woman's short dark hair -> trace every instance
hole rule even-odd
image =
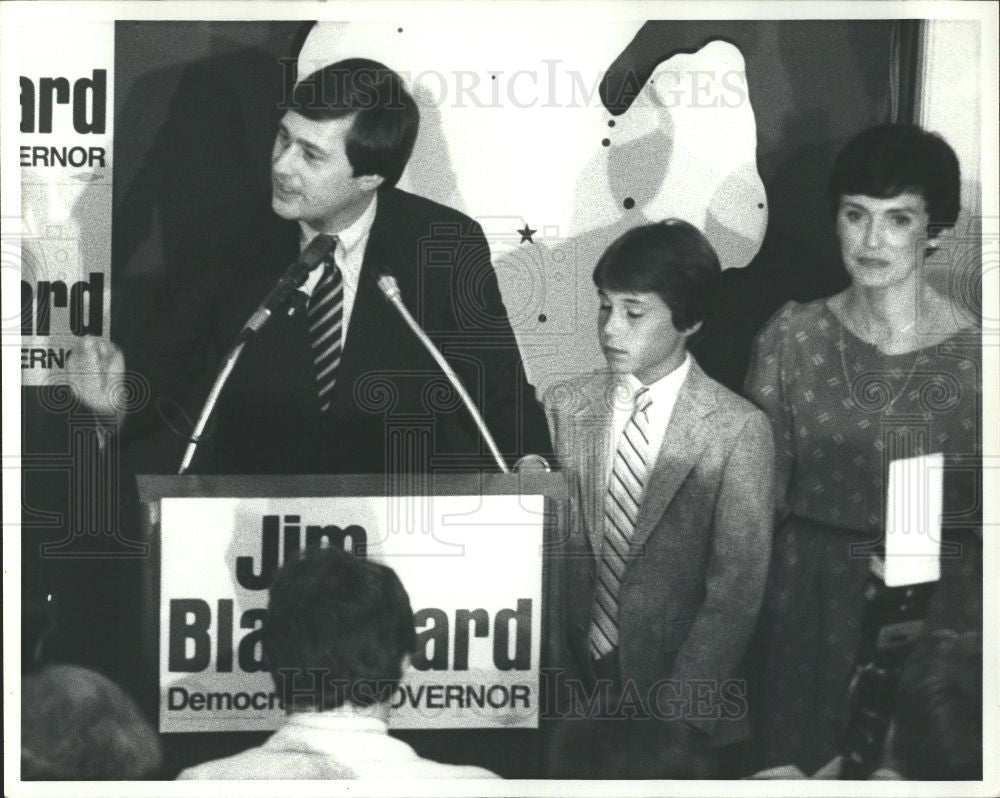
[[[960,207],[960,166],[954,150],[944,139],[915,125],[885,124],[866,129],[848,141],[837,156],[830,176],[828,191],[832,210],[836,214],[842,195],[862,195],[879,198],[891,198],[905,192],[917,193],[924,198],[929,219],[928,235],[933,235],[954,226]]]
[[[670,309],[674,326],[682,332],[711,317],[714,311],[721,280],[721,266],[713,247],[699,230],[686,221],[672,218],[658,223],[649,224],[631,229],[614,241],[602,255],[593,272],[593,282],[601,290],[642,292],[655,292]]]
[[[311,74],[296,85],[288,109],[312,120],[338,119],[354,114],[354,121],[346,137],[346,154],[356,176],[382,175],[385,185],[392,186],[398,182],[413,150],[419,126],[419,109],[398,74],[380,62],[362,58],[350,58],[331,64]]]
[[[269,592],[269,603],[262,634],[264,655],[287,712],[299,709],[334,709],[347,702],[361,707],[387,701],[401,680],[403,658],[416,650],[414,619],[407,593],[392,568],[354,556],[336,548],[310,549],[302,556],[285,564],[277,573]]]

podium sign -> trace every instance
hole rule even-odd
[[[360,496],[264,498],[201,497],[160,499],[159,650],[160,732],[249,731],[274,730],[284,713],[261,654],[260,631],[266,612],[267,590],[274,572],[291,553],[310,546],[338,546],[393,567],[408,591],[415,616],[418,649],[392,699],[391,727],[401,729],[537,727],[542,605],[542,559],[544,524],[544,495],[505,495]]]

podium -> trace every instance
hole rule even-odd
[[[143,535],[152,555],[146,560],[141,604],[143,667],[170,762],[176,769],[257,745],[281,722],[282,710],[262,658],[259,635],[272,573],[288,556],[312,546],[338,546],[393,567],[411,596],[419,648],[394,698],[390,728],[424,756],[441,761],[481,765],[510,778],[543,776],[544,669],[562,662],[560,557],[568,487],[562,474],[534,472],[521,474],[465,473],[383,475],[223,476],[137,476],[143,511]]]

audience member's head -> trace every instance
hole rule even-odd
[[[887,764],[907,779],[938,780],[978,780],[982,778],[982,639],[977,633],[936,632],[920,642],[906,661],[898,685],[894,715],[887,742]]]
[[[392,186],[398,182],[412,153],[419,127],[419,108],[399,75],[381,62],[363,58],[350,58],[329,65],[304,78],[294,88],[289,109],[313,121],[337,119],[353,115],[353,122],[345,141],[346,154],[356,176],[381,174],[385,179],[383,185]]]
[[[22,679],[21,708],[21,768],[23,780],[119,780],[155,777],[161,763],[160,739],[132,701],[117,685],[98,673],[74,665],[50,665]]]
[[[929,221],[928,236],[954,226],[960,207],[960,169],[956,153],[944,139],[915,125],[885,124],[867,128],[848,141],[836,158],[829,181],[828,192],[832,210],[836,214],[842,196],[859,195],[887,199],[911,192],[923,196]]]
[[[550,774],[552,778],[575,779],[698,779],[712,778],[711,763],[682,743],[678,722],[652,719],[616,719],[567,720],[560,724],[553,737]]]
[[[359,708],[388,702],[400,680],[405,659],[416,650],[413,614],[407,592],[392,569],[334,548],[308,550],[304,555],[285,564],[277,574],[270,590],[268,611],[263,628],[264,654],[287,711],[336,709],[347,702]]]

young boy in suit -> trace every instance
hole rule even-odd
[[[610,245],[592,273],[600,298],[599,337],[610,371],[576,378],[547,391],[546,403],[558,458],[574,478],[565,564],[566,681],[590,705],[608,713],[668,722],[682,729],[683,743],[693,751],[719,751],[748,737],[745,682],[740,678],[740,664],[752,631],[764,589],[772,531],[773,440],[768,419],[759,410],[704,374],[687,350],[687,342],[710,315],[722,275],[718,259],[706,238],[689,223],[675,219],[631,229]],[[593,702],[603,688],[605,701]]]

